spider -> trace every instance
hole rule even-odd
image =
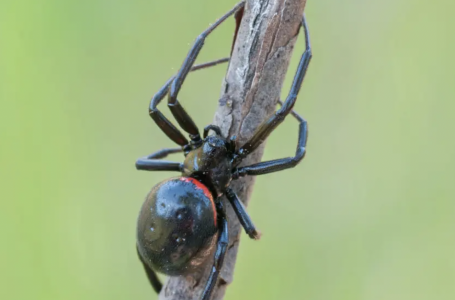
[[[155,272],[163,273],[169,276],[185,275],[195,271],[209,260],[209,256],[214,255],[213,265],[207,282],[200,299],[209,300],[216,284],[224,259],[228,244],[228,227],[225,210],[221,196],[226,195],[249,238],[258,239],[260,235],[239,198],[229,186],[231,181],[247,175],[261,175],[294,167],[304,158],[307,136],[307,122],[292,110],[306,73],[312,55],[305,15],[302,19],[306,47],[299,64],[289,94],[281,107],[264,122],[250,139],[242,147],[236,147],[235,136],[230,138],[223,136],[219,127],[214,125],[209,125],[204,128],[202,139],[194,122],[181,105],[177,99],[181,87],[189,72],[229,61],[223,59],[200,65],[193,66],[207,36],[226,19],[244,6],[242,1],[198,36],[177,74],[170,79],[166,83],[152,98],[149,108],[149,114],[163,132],[180,147],[160,150],[136,161],[137,170],[156,171],[174,171],[181,172],[182,176],[165,180],[153,187],[147,196],[139,214],[137,230],[137,251],[151,285],[158,294],[163,287]],[[283,158],[240,167],[239,165],[246,156],[253,152],[290,113],[299,121],[299,132],[297,149],[294,157]],[[190,141],[158,110],[157,106],[168,93],[168,105],[179,126],[190,135]],[[161,160],[170,154],[183,152],[185,158],[183,163]],[[214,134],[208,135],[211,130]]]

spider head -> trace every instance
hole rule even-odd
[[[235,141],[237,136],[233,136],[228,140],[222,135],[221,130],[218,126],[214,125],[209,125],[204,128],[204,140],[208,142],[209,146],[213,148],[223,148],[227,150],[227,155],[230,156],[236,151],[236,145]],[[212,131],[216,134],[212,136],[208,136],[209,131]]]
[[[229,154],[228,153],[228,143],[222,136],[218,135],[212,135],[205,138],[202,147],[202,153],[203,153],[212,157],[224,157]]]

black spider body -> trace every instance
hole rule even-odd
[[[137,229],[138,251],[142,257],[149,258],[144,262],[154,270],[171,276],[184,275],[193,271],[206,262],[215,244],[215,236],[217,232],[217,214],[214,200],[221,201],[220,195],[224,194],[232,178],[231,174],[234,142],[228,141],[220,136],[216,135],[204,138],[201,145],[187,153],[183,164],[182,177],[169,179],[159,183],[151,189],[143,205],[139,215]]]
[[[216,242],[217,224],[215,204],[212,195],[207,188],[195,179],[187,177],[167,179],[153,187],[142,207],[138,221],[137,232],[138,250],[142,257],[149,258],[145,261],[150,267],[157,271],[171,276],[188,274],[207,261],[207,256],[211,254],[212,249]]]
[[[241,2],[202,33],[196,40],[177,75],[171,78],[152,98],[149,108],[149,115],[166,135],[181,147],[177,148],[164,149],[137,160],[136,165],[137,170],[156,171],[179,171],[182,177],[174,178],[163,181],[152,188],[143,205],[138,219],[137,234],[137,250],[149,280],[156,291],[160,292],[162,285],[154,271],[173,276],[189,274],[213,259],[213,264],[207,283],[200,299],[209,300],[216,284],[228,246],[228,225],[223,202],[221,196],[225,196],[231,205],[246,233],[253,239],[259,239],[260,235],[239,198],[229,186],[232,181],[244,176],[256,176],[295,167],[303,158],[306,152],[307,122],[292,110],[312,56],[307,26],[304,17],[302,23],[305,34],[306,49],[301,58],[288,96],[279,109],[266,120],[243,146],[237,148],[234,137],[223,136],[219,127],[213,125],[205,126],[202,139],[195,123],[177,100],[177,96],[185,79],[189,72],[229,61],[224,59],[200,65],[193,66],[206,37],[228,17],[243,7],[245,2]],[[298,143],[294,156],[257,163],[252,165],[239,167],[243,159],[257,148],[290,113],[299,123]],[[175,119],[182,129],[189,134],[190,142],[156,107],[168,95],[168,105]],[[185,158],[183,163],[161,160],[168,155],[183,152]],[[215,134],[207,135],[212,130]],[[236,18],[238,26],[240,18]]]

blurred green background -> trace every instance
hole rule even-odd
[[[455,76],[454,1],[425,1],[400,0],[370,1],[310,1],[306,10],[312,37],[314,57],[296,108],[309,120],[310,134],[306,159],[295,169],[258,178],[249,211],[264,237],[257,243],[243,237],[234,282],[228,290],[226,299],[394,300],[455,299],[455,125],[454,116]],[[195,37],[210,23],[234,5],[235,1],[154,1],[150,0],[104,1],[1,0],[0,5],[0,180],[0,299],[92,299],[96,300],[155,299],[134,250],[136,217],[146,193],[158,181],[175,174],[137,172],[133,166],[136,159],[162,147],[174,145],[157,128],[147,115],[149,98],[179,67]],[[184,87],[181,100],[201,127],[212,122],[226,65],[192,74]],[[290,119],[269,139],[264,158],[268,159],[291,155],[296,143],[297,125]],[[229,55],[234,22],[230,21],[208,39],[199,62]],[[283,91],[287,91],[304,43],[300,38]]]

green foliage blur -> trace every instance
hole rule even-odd
[[[455,75],[454,2],[445,0],[425,1],[400,0],[370,1],[309,1],[306,10],[311,33],[314,56],[296,107],[308,120],[310,129],[307,157],[296,169],[258,177],[249,212],[264,235],[260,242],[253,242],[243,236],[234,281],[225,299],[398,300],[455,299],[455,121]],[[173,145],[155,126],[147,112],[149,98],[178,69],[195,37],[213,21],[234,5],[235,1],[194,0],[190,1],[103,1],[1,0],[0,5],[0,238],[0,299],[11,300],[92,300],[156,299],[135,254],[135,229],[137,213],[148,190],[158,181],[177,174],[137,172],[134,167],[135,160],[160,148]],[[201,127],[210,123],[215,110],[226,65],[190,75],[179,98]],[[296,146],[297,124],[290,118],[268,140],[264,160],[292,155]],[[234,23],[230,20],[209,38],[198,62],[229,56]],[[282,94],[286,96],[303,44],[300,38]]]

